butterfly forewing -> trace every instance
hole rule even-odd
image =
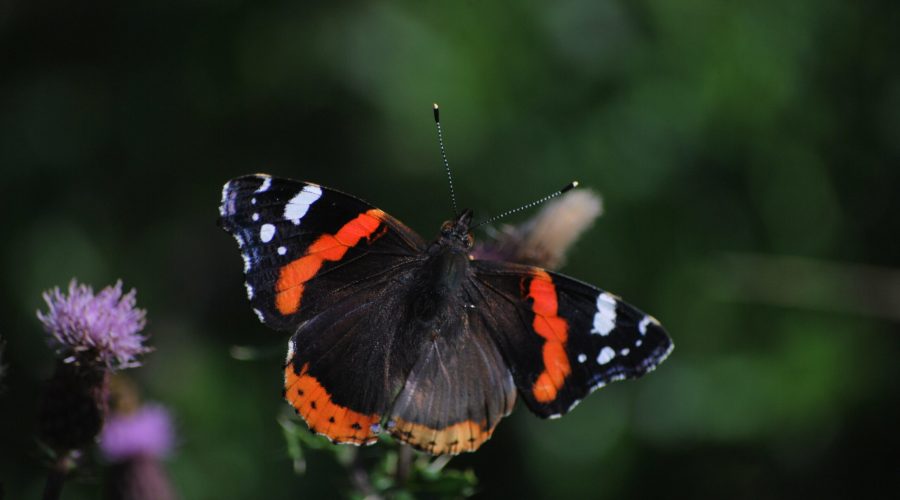
[[[480,319],[498,344],[511,370],[521,396],[531,410],[541,417],[557,417],[567,412],[590,392],[612,381],[638,377],[656,367],[671,351],[672,343],[659,322],[607,292],[568,277],[538,268],[501,262],[473,261],[474,276],[469,285],[470,295],[474,295],[485,310]]]
[[[412,260],[420,259],[424,244],[418,236],[394,218],[354,197],[314,184],[257,174],[233,179],[224,186],[220,211],[221,226],[236,239],[243,258],[247,292],[253,308],[260,320],[272,328],[292,332],[301,321],[312,317],[353,292],[353,283],[376,279]]]

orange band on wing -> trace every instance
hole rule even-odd
[[[494,428],[485,429],[485,422],[479,423],[469,420],[464,421],[439,429],[435,429],[428,426],[407,421],[398,418],[389,430],[394,437],[418,449],[435,455],[446,454],[454,455],[463,452],[474,451],[492,435]]]
[[[276,306],[281,314],[286,315],[296,313],[299,309],[305,283],[316,275],[326,261],[339,261],[349,249],[355,246],[364,238],[368,240],[375,232],[381,223],[382,211],[377,209],[370,209],[344,225],[334,235],[328,234],[323,234],[307,248],[305,255],[289,263],[281,268],[279,278],[276,284]]]
[[[554,400],[565,382],[565,378],[571,373],[571,367],[565,349],[568,333],[568,324],[565,319],[558,316],[558,300],[555,286],[550,276],[544,270],[536,270],[530,282],[528,297],[533,299],[532,309],[535,315],[533,326],[536,333],[545,339],[542,354],[544,365],[544,371],[539,375],[532,388],[532,393],[536,400],[543,403],[547,403]]]
[[[356,412],[332,402],[330,393],[312,376],[308,374],[308,364],[304,365],[300,373],[295,373],[293,364],[289,363],[285,371],[285,397],[291,403],[313,432],[324,435],[336,443],[371,444],[377,440],[377,431],[372,426],[380,422],[380,415],[367,415]]]

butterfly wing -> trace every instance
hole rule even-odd
[[[346,297],[300,325],[290,341],[285,371],[285,397],[308,424],[311,430],[339,443],[370,444],[375,442],[394,397],[400,390],[416,360],[416,351],[409,346],[416,344],[414,332],[410,332],[405,303],[410,281],[418,271],[417,265],[410,264],[394,272],[396,279],[385,282],[371,281],[358,283],[354,288],[354,295]]]
[[[476,318],[498,345],[511,371],[520,395],[532,412],[544,418],[556,418],[569,411],[588,394],[612,381],[639,377],[652,370],[668,356],[673,346],[669,336],[658,321],[609,293],[571,278],[535,267],[507,263],[475,260],[473,264],[474,275],[468,284],[468,293],[476,297],[483,310]]]
[[[451,300],[441,317],[445,318],[414,334],[420,340],[415,349],[416,361],[392,407],[386,428],[397,438],[419,449],[432,454],[455,454],[475,450],[490,437],[499,421],[511,412],[515,403],[516,391],[512,377],[496,344],[474,319],[474,310],[461,300]]]
[[[410,286],[424,258],[422,239],[394,218],[360,200],[340,192],[312,184],[258,174],[233,179],[224,185],[220,213],[221,226],[235,237],[243,258],[248,296],[255,312],[267,327],[292,333],[285,368],[285,397],[314,431],[342,443],[369,444],[377,439],[381,421],[416,360],[404,344],[406,338],[397,326],[410,324],[398,321]]]
[[[224,185],[220,210],[220,225],[236,239],[243,258],[247,293],[254,311],[263,323],[274,329],[293,333],[301,322],[313,317],[352,294],[356,285],[363,282],[376,283],[389,279],[392,272],[422,257],[424,243],[419,236],[391,216],[352,196],[314,184],[257,174],[235,178]]]

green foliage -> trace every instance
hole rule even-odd
[[[453,499],[470,497],[476,492],[477,479],[471,468],[463,471],[445,467],[450,462],[451,456],[434,457],[417,451],[386,436],[370,449],[331,444],[325,437],[310,433],[304,422],[284,411],[278,420],[284,432],[287,452],[293,462],[295,474],[307,474],[306,458],[309,451],[317,451],[316,458],[329,459],[342,466],[351,485],[350,498],[386,498],[400,500],[416,498]]]
[[[433,479],[428,458],[413,457],[403,491],[424,497],[439,490],[521,498],[662,497],[721,498],[723,490],[750,498],[875,497],[899,489],[895,455],[900,443],[900,376],[898,327],[900,175],[900,2],[819,0],[720,2],[705,0],[598,0],[458,2],[187,2],[43,2],[0,2],[0,205],[3,233],[0,303],[5,371],[0,394],[0,479],[9,498],[37,498],[46,474],[34,441],[38,395],[54,364],[34,316],[43,290],[73,278],[94,283],[122,281],[140,290],[141,306],[152,312],[146,331],[156,351],[135,375],[147,399],[165,403],[174,413],[181,444],[167,466],[182,498],[335,498],[356,492],[347,469],[359,456],[378,493],[399,494],[396,472],[402,452],[391,443],[360,449],[324,445],[296,421],[282,419],[281,368],[287,339],[260,326],[246,302],[235,243],[214,224],[221,185],[232,176],[259,171],[313,181],[359,195],[431,238],[450,211],[431,115],[431,102],[438,101],[459,202],[485,217],[534,198],[574,179],[604,196],[605,214],[577,245],[562,271],[616,293],[663,321],[677,346],[669,360],[641,381],[611,384],[558,421],[540,421],[520,406],[477,453],[457,457]],[[66,499],[97,498],[100,481],[89,476],[66,483]]]

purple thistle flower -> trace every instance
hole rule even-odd
[[[62,293],[58,287],[44,293],[43,297],[50,308],[47,313],[37,312],[37,316],[51,336],[50,341],[66,363],[80,361],[100,363],[110,370],[138,366],[137,356],[150,350],[142,344],[147,338],[139,334],[145,324],[145,310],[136,308],[135,289],[123,296],[121,280],[111,287],[104,288],[96,296],[90,286],[78,283],[74,278],[69,285],[68,294]]]
[[[174,444],[174,430],[169,412],[163,407],[159,405],[146,405],[134,413],[114,415],[108,419],[100,435],[100,449],[103,455],[108,461],[116,463],[139,457],[154,458],[158,459],[163,458],[171,452]]]

